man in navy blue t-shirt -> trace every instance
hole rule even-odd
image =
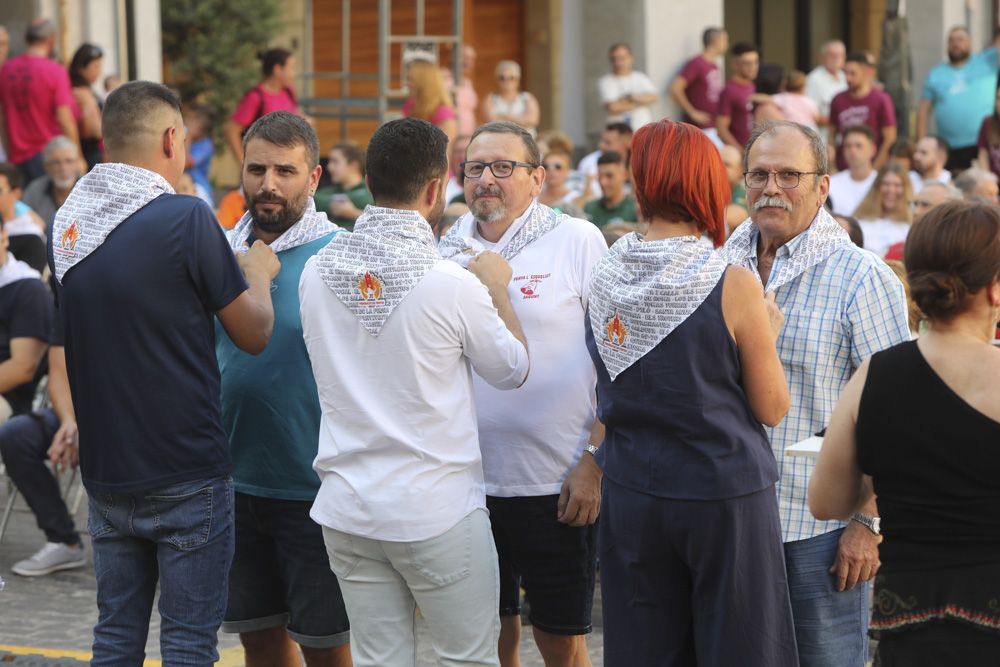
[[[163,85],[137,81],[117,88],[103,109],[104,138],[108,159],[79,181],[56,217],[49,260],[60,286],[67,368],[79,430],[81,475],[89,495],[99,617],[94,633],[93,666],[141,663],[157,579],[160,585],[161,651],[165,664],[210,664],[217,659],[217,632],[225,608],[227,575],[234,547],[231,464],[220,414],[220,380],[214,352],[213,315],[217,315],[236,346],[255,354],[266,347],[274,321],[269,282],[279,271],[279,261],[269,247],[258,242],[237,260],[208,207],[197,198],[173,194],[185,167],[184,129],[178,97]]]

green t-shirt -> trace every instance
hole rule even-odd
[[[638,216],[634,199],[631,195],[627,195],[617,206],[610,208],[605,207],[603,198],[590,201],[585,204],[584,211],[588,219],[597,226],[601,228],[610,223],[617,222],[638,222]]]
[[[330,212],[329,207],[332,197],[339,194],[346,195],[354,207],[362,212],[366,206],[374,203],[373,199],[363,181],[352,188],[346,190],[341,186],[335,184],[318,189],[314,196],[314,200],[317,211],[326,212],[334,223],[349,230],[353,229],[355,220],[345,218],[333,217]]]
[[[309,243],[279,252],[281,271],[272,282],[271,296],[275,314],[273,333],[265,350],[256,356],[241,351],[230,339],[220,323],[216,320],[216,353],[221,375],[221,404],[223,425],[229,438],[233,462],[233,475],[235,491],[249,495],[290,500],[313,500],[321,483],[312,466],[317,453],[321,413],[315,381],[303,338],[298,292],[299,280],[306,261],[324,247],[333,238],[330,234]]]

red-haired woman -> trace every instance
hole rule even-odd
[[[594,270],[586,341],[598,373],[598,412],[607,432],[596,457],[605,473],[599,535],[606,665],[734,665],[778,667],[798,665],[774,484],[779,472],[762,424],[777,425],[789,407],[789,392],[774,344],[783,318],[765,299],[759,281],[743,268],[728,267],[715,251],[698,242],[705,231],[720,245],[729,190],[725,168],[713,143],[694,126],[664,120],[638,129],[632,143],[633,191],[649,232],[623,236]]]

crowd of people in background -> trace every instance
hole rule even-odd
[[[881,665],[943,664],[999,651],[996,479],[1000,405],[980,369],[998,369],[994,339],[1000,314],[1000,55],[995,44],[975,54],[967,28],[947,32],[947,61],[934,66],[923,85],[914,137],[897,135],[898,110],[877,79],[876,57],[831,40],[810,73],[761,61],[761,49],[714,26],[702,32],[702,48],[662,87],[638,69],[628,43],[608,45],[609,72],[594,83],[606,116],[597,148],[589,153],[556,128],[544,128],[538,97],[523,87],[519,62],[496,62],[494,91],[475,90],[476,50],[463,46],[460,78],[424,56],[406,62],[401,118],[382,125],[366,147],[346,140],[323,147],[296,99],[296,55],[280,47],[260,52],[261,78],[224,117],[157,84],[102,78],[102,48],[83,43],[64,67],[55,61],[53,22],[37,19],[27,28],[25,53],[8,58],[0,28],[0,330],[0,390],[13,416],[0,426],[0,456],[45,533],[45,546],[11,570],[37,577],[87,564],[80,537],[47,465],[85,465],[101,614],[95,633],[95,659],[141,655],[157,565],[142,548],[164,549],[156,513],[121,513],[136,497],[216,496],[231,525],[205,530],[206,550],[170,543],[184,554],[158,564],[162,591],[192,572],[211,594],[200,610],[165,595],[164,655],[213,659],[216,630],[235,632],[258,665],[333,664],[412,665],[414,605],[428,618],[438,655],[452,664],[518,665],[522,592],[526,591],[535,641],[548,665],[585,666],[598,558],[604,608],[606,665],[865,665],[873,579]],[[165,388],[186,391],[139,420],[143,368],[164,370]],[[220,191],[212,180],[218,133],[240,166],[240,187]],[[132,254],[127,239],[166,220],[155,232],[156,261]],[[785,450],[828,429],[818,463]],[[682,110],[677,122],[653,116],[662,95]],[[153,309],[137,307],[153,284],[170,293]],[[116,271],[132,271],[142,281],[102,291]],[[170,351],[130,368],[150,340]],[[32,407],[39,379],[48,374],[46,408]],[[85,356],[114,342],[107,369]],[[942,454],[937,445],[957,433],[956,454]],[[114,299],[140,313],[126,323]],[[186,456],[164,456],[177,436]],[[939,429],[941,405],[955,429]],[[297,443],[276,455],[273,442]]]

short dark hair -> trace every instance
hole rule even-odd
[[[785,76],[785,70],[781,65],[770,63],[765,63],[760,66],[756,82],[756,88],[757,92],[770,95],[774,95],[779,93]]]
[[[314,129],[301,117],[287,111],[275,111],[262,116],[251,125],[243,136],[244,151],[252,139],[260,139],[281,147],[291,148],[302,145],[306,150],[307,167],[310,171],[319,164],[319,142]]]
[[[914,149],[912,141],[906,136],[895,141],[890,148],[889,153],[889,157],[894,157],[903,158],[912,161]]]
[[[912,225],[904,249],[904,262],[907,268],[912,297],[925,316],[931,320],[947,320],[963,312],[967,306],[967,297],[991,283],[1000,274],[1000,210],[995,205],[958,201],[948,201],[937,205]]]
[[[181,104],[178,95],[171,89],[161,84],[148,81],[133,81],[121,85],[108,96],[102,112],[102,128],[104,141],[110,152],[121,150],[128,146],[136,135],[141,135],[148,126],[149,118],[158,108],[166,107],[181,115]]]
[[[933,134],[927,134],[924,138],[933,139],[936,143],[938,150],[944,152],[946,156],[950,153],[950,145],[944,138],[939,135]]]
[[[739,57],[748,53],[757,53],[758,51],[757,47],[753,44],[745,41],[740,41],[733,45],[730,50],[730,55],[733,57]]]
[[[420,192],[430,181],[441,178],[446,174],[448,166],[448,138],[443,131],[426,121],[415,118],[403,118],[385,123],[373,135],[368,145],[366,157],[368,187],[377,205],[404,204],[412,202],[420,196]]]
[[[614,53],[617,49],[623,48],[631,54],[632,54],[632,50],[628,44],[624,42],[617,42],[612,44],[609,48],[608,53],[609,56]]]
[[[23,183],[23,178],[20,169],[16,164],[9,162],[2,162],[0,165],[0,176],[5,177],[7,181],[8,186],[11,190],[15,190],[21,188]]]
[[[634,132],[633,128],[628,123],[618,122],[607,123],[604,129],[606,131],[610,131],[615,132],[621,135],[632,135]]]
[[[703,47],[707,48],[720,35],[725,32],[724,28],[712,26],[705,29],[702,34],[702,39]]]
[[[613,151],[603,153],[598,157],[597,164],[598,165],[616,164],[624,166],[625,162],[623,156],[617,152]]]
[[[469,143],[472,144],[479,135],[484,134],[510,134],[519,137],[525,149],[527,156],[527,162],[535,166],[541,165],[541,158],[539,149],[534,139],[530,133],[518,124],[508,121],[493,121],[479,126],[473,133]]]
[[[857,247],[864,248],[864,234],[862,229],[858,220],[852,216],[840,214],[833,214],[833,217],[839,221],[847,222],[848,230],[848,234],[851,240]]]
[[[845,62],[849,63],[851,62],[871,66],[871,61],[869,56],[866,52],[858,50],[853,50],[847,53]]]
[[[365,152],[356,144],[344,141],[336,144],[331,147],[331,151],[336,150],[343,154],[348,163],[354,163],[358,164],[361,176],[364,177],[366,172],[365,165]]]
[[[262,75],[266,77],[270,76],[276,66],[284,66],[291,55],[292,57],[292,52],[283,48],[273,48],[267,50],[258,52],[257,57],[261,62]]]
[[[50,19],[44,18],[40,18],[34,20],[29,24],[25,34],[25,42],[30,45],[44,41],[55,35],[55,28],[54,24]]]
[[[862,124],[855,124],[844,129],[842,133],[842,139],[846,139],[849,134],[860,134],[868,138],[873,143],[875,143],[875,136],[873,131],[868,125]]]

